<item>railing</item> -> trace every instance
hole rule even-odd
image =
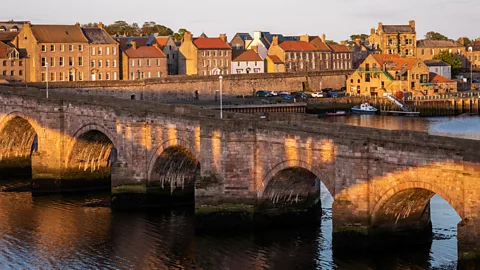
[[[456,98],[479,98],[480,100],[480,92],[468,92],[464,93],[459,92],[455,93],[452,93],[439,95],[431,96],[410,97],[406,100],[413,101],[419,101],[438,100]]]
[[[409,110],[407,106],[400,100],[390,93],[388,93],[384,96],[386,96],[388,100],[392,102],[392,103],[398,107],[403,111],[405,112],[409,112]]]

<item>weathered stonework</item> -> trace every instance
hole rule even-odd
[[[429,236],[430,227],[429,199],[435,194],[442,196],[457,212],[462,220],[458,226],[459,254],[461,258],[478,258],[480,247],[480,153],[480,141],[434,136],[422,132],[382,130],[320,122],[314,117],[299,115],[270,120],[251,115],[224,112],[224,119],[219,119],[218,112],[187,106],[177,106],[132,100],[114,99],[110,97],[60,94],[54,92],[47,101],[42,92],[13,88],[0,89],[0,144],[2,153],[11,153],[16,149],[31,149],[31,140],[21,140],[22,131],[34,130],[38,138],[38,148],[33,153],[31,158],[34,188],[41,191],[43,179],[50,179],[48,188],[64,189],[78,169],[101,177],[110,167],[113,208],[137,207],[157,203],[157,197],[189,196],[193,189],[198,226],[202,228],[243,227],[284,224],[286,218],[297,223],[312,221],[311,217],[318,217],[318,178],[324,183],[334,199],[333,209],[334,247],[338,249],[347,237],[351,243],[367,244],[378,237],[416,235],[408,240],[418,241],[417,235]],[[9,128],[9,123],[18,117],[28,122],[21,130]],[[107,158],[109,144],[116,150],[116,159]],[[92,182],[80,182],[74,188],[91,187]],[[5,147],[12,141],[14,148]]]

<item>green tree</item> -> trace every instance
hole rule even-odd
[[[333,45],[331,44],[335,45],[338,45],[338,43],[332,40],[327,40],[324,42],[328,45]]]
[[[184,35],[184,34],[189,31],[183,28],[179,29],[176,33],[174,33],[171,35],[174,40],[175,41],[180,42],[178,41],[183,41]]]
[[[440,53],[433,57],[435,58],[432,59],[437,60],[441,60],[451,65],[453,75],[457,75],[459,73],[459,69],[462,65],[462,62],[458,59],[456,55],[447,51],[441,51]]]
[[[360,39],[363,44],[368,38],[368,35],[366,34],[354,34],[352,35],[351,35],[349,40],[347,40],[347,44],[349,47],[353,47],[356,41],[356,39]]]
[[[427,32],[425,36],[425,39],[430,40],[448,40],[448,37],[445,36],[437,32],[431,31],[429,32]]]

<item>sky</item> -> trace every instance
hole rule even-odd
[[[112,23],[117,20],[124,20],[130,23],[137,22],[140,26],[147,21],[153,21],[171,28],[174,32],[180,28],[186,28],[196,36],[204,32],[210,37],[216,36],[220,33],[226,33],[230,39],[238,32],[252,32],[256,30],[266,31],[288,35],[299,35],[303,34],[318,35],[325,33],[328,39],[338,41],[348,39],[351,34],[365,33],[369,34],[371,28],[376,28],[379,22],[386,24],[408,24],[408,20],[416,20],[417,32],[417,39],[421,39],[429,31],[439,32],[453,39],[465,36],[471,38],[480,37],[480,30],[476,26],[480,24],[480,18],[477,14],[478,0],[404,0],[400,1],[384,0],[335,0],[331,1],[317,0],[251,0],[233,1],[211,0],[89,0],[76,1],[68,0],[20,0],[14,4],[22,8],[0,9],[0,21],[11,20],[29,20],[34,24],[69,24],[95,22]]]

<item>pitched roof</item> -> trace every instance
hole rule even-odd
[[[448,48],[465,47],[457,41],[451,40],[418,40],[417,43],[417,47],[437,48]]]
[[[381,67],[387,70],[408,70],[412,68],[419,60],[415,58],[402,58],[398,55],[382,54],[372,54],[371,57],[372,57],[379,63]]]
[[[267,55],[267,59],[268,57],[273,63],[278,64],[282,64],[283,62],[278,56],[274,55]]]
[[[169,42],[167,41],[171,38],[168,36],[157,36],[156,38],[155,36],[156,43],[162,48]]]
[[[234,38],[237,36],[241,38],[243,41],[247,40],[251,40],[253,39],[249,33],[237,33]]]
[[[127,50],[131,46],[131,42],[134,41],[136,42],[137,47],[148,45],[147,44],[150,38],[149,36],[132,36],[130,37],[118,37],[116,38],[120,45],[120,49],[123,51]]]
[[[82,28],[82,30],[84,34],[87,38],[90,44],[116,44],[116,43],[108,33],[104,30],[100,28]]]
[[[307,42],[303,41],[284,41],[279,44],[279,46],[285,51],[317,51],[317,49],[311,44]]]
[[[261,57],[258,55],[259,54],[252,49],[250,50],[246,50],[234,51],[232,59],[233,59],[232,62],[236,62],[245,61],[243,62],[252,61],[263,61]]]
[[[330,47],[322,41],[322,39],[318,36],[310,36],[309,39],[309,43],[316,47],[318,50],[325,51],[331,51]]]
[[[429,75],[429,82],[432,83],[450,83],[455,82],[452,80],[442,76],[435,73],[430,72]]]
[[[382,28],[383,32],[388,33],[415,33],[415,29],[413,28],[409,25],[383,25]]]
[[[166,58],[165,54],[159,49],[154,46],[140,46],[142,47],[138,47],[135,49],[131,47],[124,51],[126,55],[130,58]]]
[[[19,33],[20,32],[15,32],[10,31],[6,32],[0,32],[0,41],[7,42],[11,42]]]
[[[87,43],[88,41],[84,35],[80,27],[73,25],[32,25],[31,28],[34,35],[38,42],[43,43]]]
[[[450,66],[449,64],[441,60],[425,60],[424,62],[426,65],[430,67],[431,66]]]
[[[199,49],[231,49],[229,45],[219,38],[195,38],[193,41],[194,45]]]
[[[331,45],[327,45],[332,49],[333,52],[338,53],[351,53],[351,51],[346,45],[336,44],[329,44]]]
[[[0,42],[0,58],[7,58],[8,50],[11,47],[7,45],[1,41]]]

